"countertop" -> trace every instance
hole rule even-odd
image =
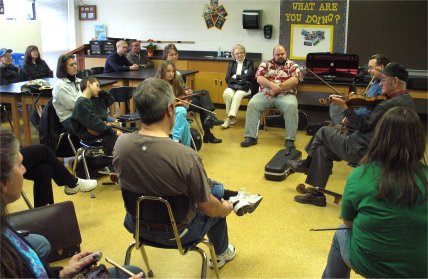
[[[192,60],[211,61],[215,61],[228,62],[234,60],[230,57],[217,57],[217,52],[211,51],[195,51],[179,50],[179,60]],[[262,55],[261,53],[247,53],[246,58],[255,61],[261,61]],[[156,50],[154,56],[150,57],[150,59],[162,59],[163,51],[161,50]],[[104,58],[109,55],[85,55],[85,57],[91,58]]]

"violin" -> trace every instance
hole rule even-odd
[[[128,133],[132,133],[134,130],[124,127],[119,126],[119,124],[115,122],[110,122],[110,123],[106,125],[109,126],[113,129]],[[101,133],[89,128],[86,128],[89,133],[94,136],[99,137],[103,135],[103,133]]]
[[[386,100],[386,96],[381,95],[379,96],[372,97],[361,95],[355,94],[350,94],[347,96],[337,90],[323,79],[309,69],[307,67],[306,70],[307,71],[312,74],[319,79],[333,90],[337,95],[333,95],[329,97],[330,98],[324,99],[326,98],[321,98],[318,100],[320,104],[326,104],[332,101],[331,97],[333,97],[332,96],[337,97],[344,99],[347,105],[353,107],[359,107],[363,106],[368,107],[372,106],[372,107],[376,106],[379,102]],[[373,81],[374,77],[373,77],[366,89],[365,92],[366,93],[369,87]]]
[[[375,106],[379,103],[387,99],[386,96],[381,95],[373,97],[366,96],[355,94],[354,94],[347,96],[347,97],[343,95],[331,95],[328,99],[322,98],[318,100],[320,104],[326,104],[331,102],[332,98],[333,97],[337,97],[343,99],[348,106],[355,107],[360,107],[362,106],[367,107],[371,107]]]

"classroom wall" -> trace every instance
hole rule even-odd
[[[41,26],[40,21],[24,20],[4,20],[0,19],[0,47],[10,48],[15,52],[20,53],[24,53],[28,45],[33,44],[39,46],[40,51],[42,51]]]
[[[216,51],[220,45],[222,51],[229,50],[236,43],[242,43],[246,48],[248,52],[258,52],[263,54],[263,59],[271,58],[273,46],[279,42],[279,0],[237,0],[219,1],[219,5],[223,5],[228,13],[225,24],[221,30],[214,27],[208,30],[202,16],[204,5],[209,4],[210,0],[89,0],[84,3],[97,6],[97,21],[76,21],[77,45],[88,43],[94,36],[94,24],[105,24],[107,29],[107,37],[134,38],[145,40],[151,38],[157,40],[178,40],[195,41],[195,44],[177,44],[178,50],[193,50]],[[264,39],[262,28],[258,30],[246,30],[242,28],[242,10],[262,10],[262,16],[261,25],[273,24],[273,34],[272,39]],[[165,44],[160,44],[158,49],[162,49]]]

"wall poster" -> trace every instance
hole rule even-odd
[[[226,17],[228,14],[224,6],[223,5],[219,5],[218,0],[210,0],[210,4],[205,4],[203,12],[203,16],[205,23],[208,29],[209,28],[216,27],[216,28],[221,30],[226,20]]]
[[[281,0],[280,11],[280,44],[284,45],[288,53],[290,59],[296,61],[306,61],[306,56],[308,53],[319,52],[346,53],[347,19],[349,0],[302,0],[298,1],[288,0]]]

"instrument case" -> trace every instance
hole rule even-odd
[[[290,160],[300,160],[302,156],[301,151],[295,149],[291,150],[290,154],[287,155],[287,149],[282,149],[277,152],[275,156],[266,164],[264,173],[267,180],[280,181],[284,180],[288,175],[292,173],[292,171],[287,163]]]
[[[306,68],[307,68],[316,74],[321,76],[327,79],[333,80],[336,78],[348,78],[352,81],[355,76],[357,75],[359,66],[359,56],[355,54],[328,53],[308,53],[306,57]],[[309,72],[305,77],[314,78]]]

